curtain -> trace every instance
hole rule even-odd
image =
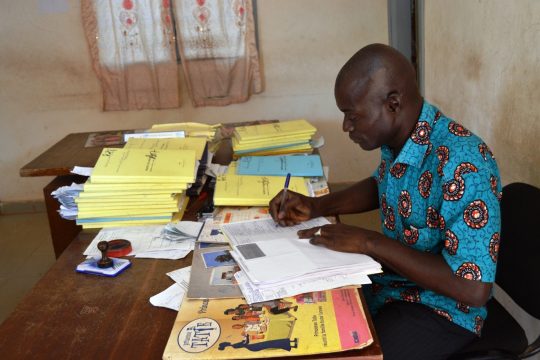
[[[103,110],[111,110],[158,109],[180,107],[180,98],[174,29],[174,24],[171,14],[171,5],[169,0],[82,0],[81,9],[84,30],[89,46],[93,67],[102,86],[103,94]]]
[[[252,0],[177,0],[174,2],[177,16],[177,40],[186,83],[194,106],[202,106],[215,105],[220,106],[248,101],[250,94],[262,92],[262,82],[255,36],[255,29]]]

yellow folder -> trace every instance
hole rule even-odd
[[[130,138],[125,145],[123,149],[151,149],[174,150],[194,150],[196,154],[196,159],[201,160],[207,141],[205,138],[199,137],[188,137],[186,138]]]
[[[313,135],[317,129],[304,119],[300,119],[296,120],[292,120],[275,123],[247,126],[235,127],[234,137],[241,141],[252,141],[256,139],[262,139],[270,137],[278,137],[286,135],[289,136],[293,135],[308,134]]]
[[[178,183],[192,183],[195,179],[196,165],[195,150],[171,150],[149,149],[132,149],[104,148],[95,166],[91,176],[92,183],[153,183],[157,182]]]
[[[124,217],[143,216],[172,216],[173,212],[177,211],[177,208],[169,209],[153,209],[138,208],[134,209],[120,209],[106,210],[102,209],[86,210],[79,210],[77,216],[78,219],[109,217],[120,216]]]
[[[171,193],[178,193],[183,191],[187,189],[188,184],[184,183],[136,183],[127,184],[121,183],[112,184],[100,183],[96,184],[91,182],[91,179],[88,179],[84,186],[84,192],[92,192],[115,191],[119,192],[138,191],[143,192],[149,190],[161,190],[168,191]]]
[[[214,194],[214,204],[217,206],[268,206],[270,200],[283,189],[286,177],[282,176],[257,176],[237,175],[229,174],[218,176]],[[308,196],[308,191],[304,177],[291,177],[288,189]]]

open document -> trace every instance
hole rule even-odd
[[[349,285],[359,285],[371,282],[366,275],[381,272],[380,264],[367,255],[339,252],[310,244],[308,239],[299,239],[297,235],[298,230],[326,225],[330,223],[326,218],[316,218],[291,227],[277,227],[272,219],[262,219],[235,223],[223,224],[221,229],[228,238],[233,249],[231,254],[243,271],[236,276],[246,300],[261,301],[261,299],[268,300],[268,297],[277,298],[284,296],[290,296],[290,292],[299,293],[338,287]]]

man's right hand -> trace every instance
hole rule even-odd
[[[287,191],[286,198],[285,196],[283,207],[281,207],[283,189],[271,200],[269,206],[270,214],[276,223],[282,226],[291,226],[310,219],[317,216],[315,213],[315,204],[316,198],[308,197],[292,191]]]

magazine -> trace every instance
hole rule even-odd
[[[307,293],[287,298],[248,305],[242,298],[228,299],[185,299],[181,306],[163,355],[163,359],[234,359],[304,355],[335,352],[363,348],[373,342],[357,288],[345,288]]]

